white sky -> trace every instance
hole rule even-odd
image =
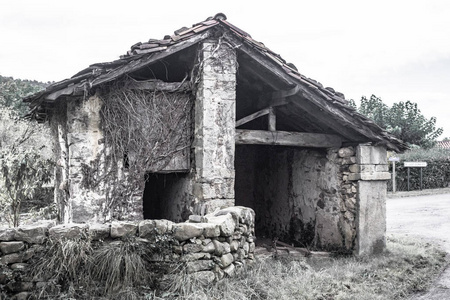
[[[423,114],[428,118],[435,116],[439,127],[444,127],[444,134],[439,138],[450,137],[450,0],[386,0],[368,1],[364,0],[264,1],[227,0],[223,1],[174,1],[136,0],[108,1],[18,0],[10,1],[2,0],[0,4],[0,75],[43,81],[57,81],[70,77],[90,64],[115,60],[137,42],[155,38],[160,39],[183,26],[187,27],[219,12],[225,13],[230,22],[245,31],[290,62],[294,63],[301,73],[345,94],[346,98],[358,100],[364,95],[368,97],[373,93],[390,105],[395,102],[410,100],[418,103]]]

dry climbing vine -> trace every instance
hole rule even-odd
[[[129,198],[135,196],[143,190],[145,174],[149,172],[157,172],[165,168],[174,156],[187,149],[190,144],[190,131],[192,103],[190,91],[180,87],[176,90],[165,92],[157,89],[153,90],[135,88],[132,78],[127,81],[117,83],[102,93],[103,106],[101,111],[102,125],[104,131],[106,160],[105,165],[105,176],[109,178],[101,181],[109,183],[107,198],[108,209],[117,208],[130,203]]]

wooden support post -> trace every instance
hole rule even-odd
[[[272,132],[276,131],[276,120],[275,109],[272,107],[269,108],[268,123],[268,130]]]

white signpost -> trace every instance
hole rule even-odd
[[[392,179],[393,187],[393,193],[397,192],[396,191],[396,162],[399,162],[400,160],[400,158],[398,157],[389,157],[389,162],[390,160],[393,164],[393,175]]]
[[[404,167],[407,167],[408,169],[407,173],[408,175],[408,192],[410,189],[410,168],[413,167],[419,167],[420,169],[420,190],[422,190],[422,168],[427,167],[427,162],[404,162]]]
[[[389,161],[392,161],[392,193],[395,193],[397,190],[397,183],[395,175],[395,163],[399,161],[400,161],[400,159],[399,157],[391,156],[390,158],[389,156]]]

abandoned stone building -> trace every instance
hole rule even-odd
[[[54,138],[57,167],[55,173],[55,198],[62,223],[77,222],[102,222],[114,220],[166,219],[177,222],[185,221],[191,214],[202,215],[225,207],[243,206],[252,208],[256,214],[256,237],[276,238],[294,244],[319,249],[354,251],[359,254],[383,251],[385,244],[385,206],[386,180],[390,179],[385,150],[402,151],[405,145],[349,106],[343,95],[301,74],[295,67],[242,30],[228,22],[223,13],[187,28],[183,27],[160,40],[154,39],[133,45],[127,53],[115,61],[94,64],[65,80],[52,84],[45,90],[25,99],[36,119],[49,121]]]

